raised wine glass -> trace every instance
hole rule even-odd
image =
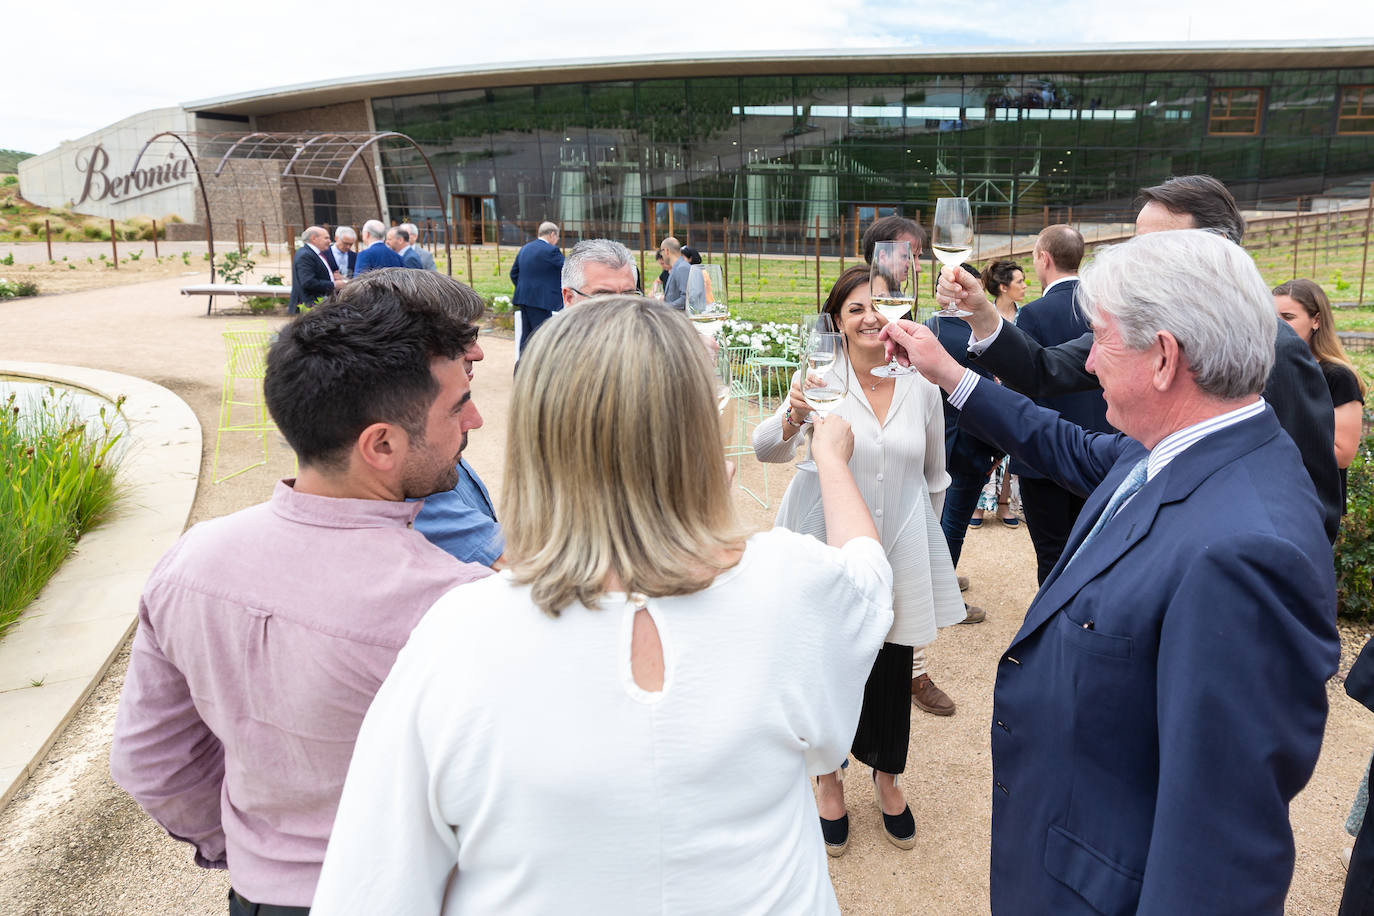
[[[725,285],[723,281],[721,266],[712,264],[691,265],[688,277],[686,295],[686,315],[703,334],[713,336],[719,332],[728,316]]]
[[[870,290],[873,306],[890,323],[906,316],[916,305],[918,275],[915,268],[913,252],[909,241],[882,241],[875,244],[870,270]],[[874,367],[870,374],[880,377],[896,377],[914,374],[917,370],[899,365],[894,357],[888,364]]]
[[[810,346],[804,354],[798,371],[802,376],[802,395],[815,414],[825,416],[842,402],[848,393],[849,369],[844,347],[844,335],[834,332],[815,332],[810,339]],[[816,470],[816,464],[811,457],[795,465],[798,470]]]
[[[940,198],[937,202],[933,227],[932,250],[935,256],[944,266],[956,268],[967,260],[972,251],[973,239],[973,229],[972,214],[969,199],[965,197]],[[952,303],[934,313],[943,317],[968,317],[971,313]]]

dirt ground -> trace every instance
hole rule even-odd
[[[967,599],[988,611],[986,624],[946,628],[930,652],[931,676],[960,704],[956,716],[940,719],[914,709],[909,765],[904,784],[922,839],[913,851],[901,852],[883,840],[864,766],[848,778],[852,837],[847,855],[830,863],[843,911],[854,914],[986,914],[990,793],[989,725],[995,660],[1014,634],[1035,591],[1033,554],[1024,525],[1014,530],[991,521],[969,534],[960,571],[974,580]],[[194,868],[187,847],[165,836],[108,777],[110,732],[127,659],[126,649],[31,780],[0,815],[0,914],[224,913],[227,876]],[[280,441],[269,442],[269,463],[218,485],[211,483],[223,358],[222,331],[254,319],[205,317],[203,304],[177,294],[183,278],[176,276],[131,285],[0,303],[0,354],[7,358],[85,365],[145,377],[171,388],[190,404],[204,425],[206,447],[192,523],[266,499],[276,478],[292,474],[293,460]],[[1374,716],[1344,696],[1338,677],[1329,686],[1331,709],[1323,751],[1313,779],[1291,808],[1298,858],[1287,910],[1295,914],[1333,914],[1344,877],[1338,853],[1349,841],[1341,826],[1374,742]],[[513,350],[510,341],[491,335],[482,337],[487,359],[478,366],[473,392],[486,424],[471,436],[467,456],[499,499]],[[737,505],[753,525],[769,526],[790,472],[787,466],[771,466],[767,483],[772,508],[763,508],[736,488]],[[233,468],[250,462],[260,446],[249,434],[226,434],[220,463]],[[747,456],[740,461],[743,481],[761,493],[763,469]],[[1365,634],[1349,632],[1342,670],[1349,665]]]
[[[162,278],[178,277],[186,284],[212,283],[205,242],[158,242],[156,256],[152,241],[118,241],[117,248],[119,267],[113,267],[115,252],[109,242],[53,242],[53,261],[49,261],[45,242],[0,243],[0,261],[13,256],[13,265],[0,264],[0,277],[16,281],[31,281],[38,285],[40,296],[134,284]],[[282,244],[274,245],[265,256],[261,244],[248,250],[258,267],[244,281],[258,283],[263,275],[275,273],[289,276],[290,258]],[[216,253],[221,255],[233,247],[233,242],[216,241]],[[205,304],[204,297],[195,297],[203,309]]]

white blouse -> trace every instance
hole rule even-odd
[[[661,692],[645,692],[632,679],[630,652],[635,607],[622,595],[608,596],[597,611],[575,604],[551,619],[505,573],[455,589],[437,602],[414,631],[362,723],[311,913],[500,914],[584,913],[743,914],[838,913],[809,776],[834,770],[845,757],[858,721],[864,684],[890,622],[891,571],[879,543],[860,537],[837,549],[779,528],[751,537],[740,563],[697,594],[648,599],[666,667]]]
[[[896,377],[892,401],[883,422],[879,423],[851,367],[849,396],[832,412],[850,422],[856,442],[849,466],[870,511],[894,572],[894,623],[887,642],[922,647],[935,641],[937,628],[960,622],[967,616],[937,511],[950,480],[945,468],[944,424],[939,388],[918,375]],[[814,471],[798,470],[784,495],[775,524],[823,540],[826,536],[817,475]],[[786,404],[775,415],[763,421],[754,431],[754,451],[761,462],[786,462],[794,457],[801,432],[784,442],[781,419]]]

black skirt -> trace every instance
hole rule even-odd
[[[861,714],[851,750],[855,758],[881,772],[897,774],[905,770],[910,733],[911,709],[911,673],[914,649],[910,646],[884,643],[878,654],[865,686]]]

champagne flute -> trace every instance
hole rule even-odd
[[[686,295],[686,315],[703,334],[714,336],[723,326],[728,316],[726,301],[726,291],[721,266],[712,264],[690,265]]]
[[[917,288],[917,275],[910,241],[883,241],[875,244],[870,273],[870,289],[872,304],[887,322],[895,321],[907,315],[916,306]],[[894,356],[888,364],[872,368],[871,374],[878,377],[898,377],[914,374],[916,370],[900,365]]]
[[[849,369],[845,355],[843,335],[835,332],[816,332],[811,339],[811,344],[798,371],[802,374],[802,394],[807,403],[817,415],[826,416],[844,400],[848,393]],[[816,464],[811,457],[795,465],[798,470],[816,470]]]
[[[936,258],[945,266],[955,268],[964,263],[972,252],[973,238],[973,226],[970,202],[966,197],[940,198],[937,202],[933,227],[932,250]],[[943,317],[967,317],[972,313],[951,303],[934,313]]]

